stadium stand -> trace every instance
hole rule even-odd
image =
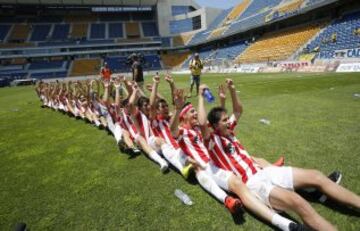
[[[34,43],[28,42],[20,42],[22,43],[15,42],[17,43],[13,42],[9,42],[11,43],[0,43],[0,48],[14,48],[29,47],[34,47],[35,45]]]
[[[193,22],[192,18],[185,18],[187,19],[178,20],[174,20],[170,21],[170,33],[173,34],[177,34],[192,31],[193,29]]]
[[[173,45],[174,47],[178,46],[182,46],[187,45],[191,38],[192,38],[193,34],[194,33],[186,33],[188,34],[183,34],[173,37]]]
[[[159,36],[159,35],[156,23],[154,22],[143,22],[141,23],[142,27],[143,33],[145,37],[150,37]]]
[[[100,69],[101,61],[99,58],[91,58],[89,59],[78,59],[74,60],[72,66],[73,64],[71,71],[70,76],[80,76],[89,75],[98,74]]]
[[[214,20],[209,26],[206,30],[196,33],[193,37],[189,43],[189,45],[192,45],[206,41],[207,38],[210,34],[213,29],[217,28],[219,24],[223,22],[224,18],[232,11],[232,8],[228,8],[230,9],[223,10]]]
[[[51,27],[51,25],[49,24],[40,24],[38,25],[33,25],[32,28],[32,33],[30,39],[30,41],[45,41],[48,37]]]
[[[123,28],[123,24],[121,23],[110,23],[108,24],[109,28],[109,38],[122,38],[124,37]]]
[[[106,24],[102,23],[92,23],[90,27],[90,39],[105,39],[105,34]]]
[[[320,25],[306,25],[275,32],[266,33],[261,37],[256,42],[252,44],[236,59],[236,62],[241,63],[248,63],[265,62],[272,61],[285,60],[293,53],[303,45],[318,32],[320,31]]]
[[[125,72],[130,70],[130,67],[126,64],[127,58],[128,57],[120,56],[115,56],[111,57],[107,57],[103,60],[109,65],[109,67],[114,73],[117,72]]]
[[[13,28],[10,35],[8,39],[8,41],[18,41],[23,42],[27,41],[27,39],[29,35],[30,30],[30,26],[29,25],[21,24],[14,24]]]
[[[51,40],[55,41],[60,40],[58,41],[65,40],[68,38],[70,29],[70,25],[68,24],[56,24],[55,23],[53,32],[51,36]]]
[[[166,69],[167,68],[174,68],[180,65],[189,57],[190,53],[188,52],[178,52],[180,53],[175,53],[161,54],[161,59]]]
[[[215,59],[228,59],[233,60],[247,48],[247,45],[245,41],[236,41],[238,42],[234,42],[229,45],[228,46],[217,49],[215,53]]]
[[[82,39],[87,38],[88,30],[88,24],[84,23],[75,23],[73,24],[72,25],[72,29],[70,35],[71,38],[76,39]]]
[[[48,69],[56,69],[63,68],[63,67],[65,63],[62,61],[36,61],[31,63],[28,69],[31,70]]]
[[[243,0],[239,5],[235,6],[232,10],[228,15],[225,20],[225,22],[226,24],[230,22],[239,17],[244,10],[249,6],[250,0]]]
[[[145,55],[144,58],[145,62],[143,66],[144,68],[144,70],[161,70],[162,68],[160,61],[160,57],[157,55]]]
[[[319,59],[328,59],[335,58],[336,55],[341,56],[342,50],[347,49],[358,48],[360,44],[360,38],[359,34],[354,33],[360,28],[360,11],[346,14],[340,19],[335,20],[318,35],[306,48],[310,51],[319,51]]]
[[[254,15],[262,12],[272,8],[280,4],[281,0],[260,0],[262,1],[257,0],[253,0],[251,3],[239,18],[239,20],[241,20]]]
[[[137,22],[127,22],[125,23],[126,37],[130,39],[133,38],[140,38],[141,36],[140,32],[139,23]]]
[[[0,25],[0,42],[4,41],[11,27],[10,25]]]

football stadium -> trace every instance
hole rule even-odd
[[[249,0],[227,1],[170,0],[0,0],[0,230],[290,230],[337,230],[360,231],[360,2],[356,0]]]

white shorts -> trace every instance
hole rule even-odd
[[[233,175],[232,172],[221,169],[215,166],[214,164],[208,163],[206,169],[205,167],[205,172],[215,181],[218,186],[227,191],[229,191],[229,185],[228,187],[229,178]]]
[[[270,166],[258,171],[256,174],[250,177],[246,184],[250,191],[255,195],[263,202],[270,207],[269,198],[270,193],[275,186],[289,190],[293,190],[293,172],[291,167],[282,167]]]
[[[156,140],[157,137],[156,137],[152,135],[150,137],[149,135],[148,141],[147,139],[149,145],[152,149],[156,151],[160,151],[160,147],[158,147]]]

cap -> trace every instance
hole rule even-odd
[[[199,57],[199,53],[195,53],[194,55],[195,57]]]

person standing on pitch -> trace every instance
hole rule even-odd
[[[134,54],[132,57],[132,67],[131,65],[133,79],[131,80],[135,81],[140,88],[143,93],[144,90],[143,85],[144,87],[143,69],[140,58],[138,55]]]
[[[104,66],[101,68],[100,75],[103,80],[108,82],[110,81],[112,72],[111,71],[107,63],[105,62],[104,61]]]
[[[190,60],[189,67],[189,68],[191,72],[191,81],[190,92],[189,97],[191,97],[194,84],[195,82],[196,86],[196,96],[198,95],[199,91],[200,79],[201,71],[203,68],[203,64],[199,57],[199,55],[200,54],[196,53],[194,54],[194,58]]]

